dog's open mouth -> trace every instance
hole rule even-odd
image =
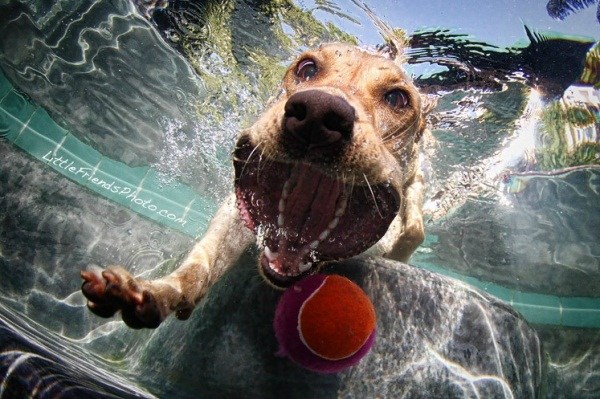
[[[368,185],[352,185],[320,172],[316,166],[302,162],[280,162],[261,158],[260,150],[255,148],[246,137],[238,142],[234,155],[235,185],[238,207],[247,226],[254,231],[263,250],[260,259],[260,265],[266,278],[277,286],[287,286],[303,275],[312,272],[320,262],[349,258],[362,252],[374,244],[384,235],[399,209],[398,193],[388,184]]]

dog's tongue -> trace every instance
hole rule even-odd
[[[334,219],[337,205],[343,188],[338,181],[314,170],[308,165],[303,165],[293,170],[296,175],[290,178],[290,185],[296,183],[291,189],[287,198],[283,212],[284,218],[283,226],[289,237],[288,242],[303,245],[318,239],[319,235],[327,229],[329,223]],[[299,233],[298,237],[294,239],[294,233]]]
[[[266,244],[269,248],[266,256],[272,267],[284,274],[298,274],[306,263],[311,261],[309,255],[314,255],[314,251],[326,239],[330,232],[330,224],[336,216],[343,188],[340,182],[317,171],[309,165],[301,164],[294,168],[290,177],[284,186],[279,206],[278,224],[280,228],[279,233],[275,239],[268,239]]]

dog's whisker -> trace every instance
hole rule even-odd
[[[382,137],[382,142],[384,143],[394,139],[397,136],[401,135],[414,127],[419,121],[418,119],[413,120],[409,125],[405,126],[402,130],[394,132],[390,132],[390,133]]]
[[[270,169],[272,164],[274,164],[275,160],[274,159],[274,151],[270,151],[269,153],[266,153],[267,149],[263,149],[261,152],[259,164],[258,168],[258,172],[260,175],[261,169]]]
[[[400,144],[394,145],[393,149],[394,153],[399,153],[401,152],[410,145],[410,143],[409,141],[405,141]],[[394,140],[390,140],[385,144],[392,142]]]
[[[383,219],[384,217],[380,210],[374,193],[366,175],[363,172],[363,176],[369,190],[374,202],[375,207],[380,217]]]
[[[259,148],[261,146],[261,142],[259,141],[256,146],[257,147],[254,147],[246,159],[243,164],[244,164],[243,169],[242,167],[241,175],[243,175],[245,171],[246,167],[250,162],[252,157],[254,154]],[[260,163],[260,157],[259,159],[259,165]]]
[[[393,147],[392,151],[395,153],[400,153],[410,145],[415,143],[414,142],[411,138],[411,140],[404,140],[400,143],[398,144],[394,144]],[[387,144],[388,144],[396,140],[399,141],[399,139],[395,137],[393,137],[382,143]]]
[[[264,148],[262,148],[259,155],[259,159],[257,168],[257,172],[260,176],[261,170],[265,167],[265,163],[267,163],[267,165],[269,161],[269,157],[265,156],[265,153],[266,149]]]
[[[351,203],[352,197],[354,191],[355,183],[355,177],[356,176],[352,175],[352,181],[348,184],[350,191],[347,195],[347,202],[350,203]]]
[[[335,177],[337,181],[338,181],[342,182],[343,188],[343,194],[341,195],[345,196],[347,204],[348,203],[350,203],[353,184],[348,182],[345,173],[336,171]]]
[[[267,170],[271,168],[271,165],[275,163],[275,156],[274,158],[275,151],[271,150],[269,151],[265,148],[264,147],[261,151],[260,155],[259,162],[257,169],[258,174],[260,175],[261,171],[267,169]]]
[[[246,163],[250,162],[251,159],[254,154],[261,146],[262,143],[263,142],[259,141],[254,149],[252,150],[247,158]]]

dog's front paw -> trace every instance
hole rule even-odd
[[[82,285],[82,292],[88,300],[87,306],[96,315],[107,318],[113,316],[117,311],[121,311],[123,320],[129,327],[137,329],[144,328],[156,328],[167,315],[162,313],[156,297],[146,286],[146,282],[137,280],[129,273],[121,267],[114,267],[104,270],[89,270],[80,272],[84,281]]]

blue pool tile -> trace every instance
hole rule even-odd
[[[600,298],[588,298],[564,297],[560,299],[562,310],[562,317],[561,324],[565,326],[580,327],[591,327],[600,328]]]
[[[0,135],[10,141],[14,141],[18,136],[37,108],[37,107],[33,105],[23,96],[13,90],[3,97],[0,103]]]
[[[38,108],[33,115],[27,125],[18,136],[14,139],[14,143],[22,149],[37,158],[47,162],[53,157],[53,152],[66,136],[67,132],[63,129],[57,126],[43,109]]]
[[[511,302],[513,295],[513,291],[506,288],[496,284],[489,283],[481,288],[486,292],[491,295],[497,298],[506,302]]]
[[[148,172],[142,184],[142,188],[146,190],[151,191],[157,195],[161,196],[185,208],[189,204],[196,198],[196,193],[190,188],[176,181],[171,181],[167,182],[157,171],[151,169]]]
[[[31,117],[27,126],[30,129],[34,131],[39,135],[47,138],[57,144],[61,142],[69,132],[56,124],[44,109],[38,108]]]
[[[21,122],[21,125],[25,124],[30,118],[36,109],[37,107],[30,102],[26,97],[20,94],[14,90],[11,90],[0,102],[0,106],[4,109],[18,121]]]
[[[62,143],[61,147],[57,150],[59,155],[63,155],[69,158],[78,160],[81,164],[85,164],[94,167],[101,161],[102,155],[97,151],[88,145],[85,144],[80,140],[71,134],[69,134]]]
[[[20,132],[22,128],[22,124],[16,122],[15,120],[9,112],[0,107],[0,138],[7,141],[12,142],[16,139]]]
[[[136,188],[140,186],[148,173],[150,169],[148,166],[142,167],[131,167],[121,162],[115,161],[104,156],[98,166],[98,170],[109,176],[127,183],[127,184]]]
[[[196,228],[189,233],[196,238],[204,234],[212,217],[216,212],[218,205],[213,202],[199,196],[197,196],[195,200],[188,206],[188,211],[187,218],[194,227]]]
[[[186,217],[186,208],[166,198],[151,191],[143,189],[139,189],[131,193],[124,197],[124,204],[131,209],[164,225],[179,230],[184,230],[189,222]]]
[[[559,298],[555,296],[532,293],[527,293],[516,291],[514,291],[512,301],[515,308],[529,321],[536,324],[560,324],[561,318],[561,308]]]

